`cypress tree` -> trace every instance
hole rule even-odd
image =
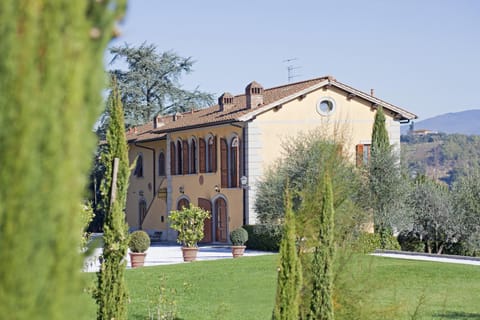
[[[302,283],[302,270],[299,257],[297,255],[295,218],[287,186],[285,193],[285,206],[286,210],[285,214],[284,231],[283,237],[280,246],[280,263],[278,271],[276,297],[272,320],[297,320],[299,317],[299,306],[300,290]]]
[[[395,191],[398,184],[397,162],[393,153],[388,135],[385,116],[382,107],[379,107],[376,113],[372,133],[371,156],[369,167],[369,180],[374,221],[375,232],[379,233],[383,248],[388,241],[388,238],[391,234],[389,223],[391,216],[389,212],[389,208],[393,208],[395,201]]]
[[[320,223],[318,238],[318,242],[313,256],[312,269],[312,295],[310,303],[310,311],[307,317],[308,319],[329,320],[334,320],[333,299],[333,270],[334,248],[334,217],[333,194],[332,182],[330,176],[327,171],[322,182],[323,188],[317,188],[317,190],[322,190],[323,196],[322,207],[321,212],[319,217]]]
[[[113,87],[109,98],[107,110],[110,116],[106,137],[106,149],[101,158],[106,169],[101,188],[102,196],[102,201],[106,214],[103,228],[104,232],[103,238],[104,242],[101,268],[97,275],[97,289],[95,293],[97,304],[97,319],[101,320],[112,319],[127,319],[127,295],[125,286],[124,275],[126,267],[126,258],[128,243],[128,227],[125,221],[124,208],[125,210],[129,175],[128,149],[126,137],[122,104],[115,80],[113,80]],[[116,186],[113,180],[115,159],[118,159],[118,171],[116,175]],[[112,191],[116,194],[115,199],[112,198]]]
[[[92,128],[100,112],[102,90],[104,78],[103,53],[112,35],[113,24],[125,7],[124,1],[17,0],[0,2],[0,186],[0,312],[1,316],[17,319],[84,319],[88,295],[84,293],[85,285],[81,271],[83,263],[80,252],[81,234],[81,216],[78,209],[84,194],[92,154],[96,143]]]

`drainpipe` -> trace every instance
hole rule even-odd
[[[141,145],[136,142],[134,142],[134,145],[140,148],[146,149],[152,151],[153,155],[153,197],[155,197],[156,193],[156,156],[155,149],[153,148],[148,147],[144,146]]]

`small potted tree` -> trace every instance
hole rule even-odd
[[[192,204],[188,207],[184,207],[180,210],[171,211],[169,219],[170,223],[170,227],[178,232],[177,242],[182,244],[182,248],[183,258],[185,262],[195,261],[197,256],[198,250],[197,243],[203,238],[204,234],[203,230],[204,226],[204,220],[210,217],[210,212],[203,209]]]
[[[246,247],[245,244],[247,242],[248,238],[248,233],[244,228],[240,227],[231,232],[230,235],[230,239],[232,243],[232,252],[233,258],[235,258],[243,256]]]
[[[146,231],[138,230],[131,233],[129,240],[129,246],[130,252],[129,252],[131,263],[131,267],[134,268],[144,266],[145,256],[146,258],[146,252],[150,245],[150,238]]]

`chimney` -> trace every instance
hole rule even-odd
[[[248,109],[255,108],[261,105],[263,105],[263,87],[258,83],[254,81],[247,85],[247,86],[245,90],[246,100],[246,106]]]
[[[166,124],[164,123],[161,115],[160,114],[158,115],[154,118],[154,128],[156,129],[161,127]]]
[[[370,94],[373,98],[374,96],[374,94],[375,92],[373,88],[370,90]]]
[[[182,118],[183,118],[183,114],[178,112],[176,112],[173,116],[172,118],[174,122],[175,121],[176,121]]]
[[[234,106],[233,101],[233,97],[230,93],[226,92],[225,92],[218,98],[219,110],[222,111],[226,111],[232,109]]]

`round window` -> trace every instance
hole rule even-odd
[[[322,97],[324,98],[320,98],[317,103],[317,112],[322,115],[325,116],[329,115],[333,113],[335,108],[335,102],[332,98],[328,98]]]

